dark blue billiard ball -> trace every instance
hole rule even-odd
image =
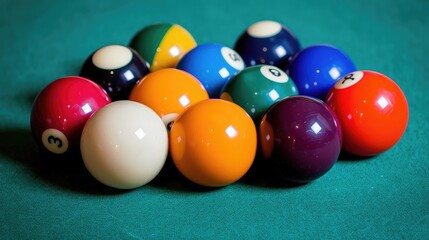
[[[178,69],[185,71],[191,74],[199,80],[207,91],[210,98],[219,98],[221,90],[227,81],[240,71],[245,68],[245,64],[239,54],[232,49],[221,44],[215,43],[207,43],[205,44],[199,45],[191,50],[182,57],[177,65]]]
[[[298,88],[300,94],[322,99],[324,99],[328,92],[339,79],[351,72],[355,71],[356,67],[350,58],[341,50],[331,45],[314,45],[305,48],[297,54],[295,55],[290,64],[288,71],[289,76],[293,79]]]
[[[247,66],[251,66],[261,64],[274,65],[282,69],[286,69],[291,58],[302,49],[298,40],[289,29],[277,22],[273,21],[260,21],[249,26],[246,30],[239,38],[235,44],[234,49],[240,54]]]
[[[127,99],[133,87],[135,86],[136,82],[149,73],[149,64],[143,59],[131,48],[120,45],[108,45],[97,50],[88,57],[81,69],[80,76],[85,77],[99,84],[108,94],[113,101]]]

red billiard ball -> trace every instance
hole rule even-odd
[[[371,156],[379,154],[389,149],[399,141],[406,128],[408,120],[408,106],[406,98],[399,86],[390,78],[382,74],[371,71],[356,71],[347,75],[338,81],[331,90],[326,99],[327,104],[330,105],[337,115],[341,124],[344,136],[343,149],[353,154],[363,156]]]
[[[97,50],[87,58],[82,67],[79,75],[87,78],[95,82],[103,87],[109,95],[112,101],[128,99],[128,97],[132,89],[139,80],[147,74],[149,73],[149,64],[134,50],[128,47],[117,45],[108,45]]]
[[[320,100],[310,97],[299,95],[285,98],[275,104],[267,110],[259,126],[259,141],[263,156],[267,159],[267,163],[283,178],[293,182],[304,183],[312,181],[322,176],[331,169],[337,160],[341,150],[342,138],[341,129],[337,117],[330,107]]]
[[[55,80],[44,88],[37,97],[34,103],[31,114],[31,129],[36,142],[44,149],[57,154],[62,154],[79,146],[81,132],[87,119],[96,111],[111,102],[107,93],[98,85],[88,79],[76,76],[70,76]]]

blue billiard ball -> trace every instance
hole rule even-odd
[[[291,58],[302,49],[298,40],[292,32],[286,27],[275,21],[261,21],[250,25],[242,35],[238,39],[235,44],[234,49],[240,54],[247,66],[251,66],[261,64],[274,65],[282,69],[286,69]]]
[[[107,45],[95,51],[87,58],[82,67],[79,75],[87,78],[99,84],[108,94],[113,101],[127,99],[132,89],[135,85],[137,81],[150,72],[148,63],[133,49],[120,45]]]
[[[199,45],[191,50],[182,57],[177,65],[178,69],[186,71],[196,77],[202,84],[207,91],[210,98],[219,98],[221,90],[227,81],[240,71],[245,68],[245,64],[239,54],[232,49],[221,44],[215,43],[208,43]]]
[[[289,76],[292,78],[296,85],[300,94],[318,98],[323,100],[328,92],[339,79],[351,72],[356,71],[356,67],[350,58],[341,50],[331,45],[314,45],[305,48],[297,54],[294,57],[291,61],[288,71]]]

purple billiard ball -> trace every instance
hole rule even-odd
[[[113,102],[114,101],[128,99],[130,92],[137,82],[144,76],[150,72],[148,63],[143,59],[139,55],[134,49],[120,45],[108,45],[97,50],[88,57],[81,69],[80,76],[90,79],[100,85],[109,95]]]
[[[259,138],[261,151],[268,164],[278,171],[281,177],[292,182],[305,183],[312,181],[320,177],[330,170],[337,160],[340,153],[342,141],[342,134],[338,119],[330,107],[320,100],[305,96],[299,95],[285,98],[270,107],[264,115],[259,127]]]

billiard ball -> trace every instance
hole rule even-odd
[[[160,23],[147,26],[140,30],[132,39],[129,46],[137,51],[143,58],[149,62],[151,71],[153,71],[164,68],[174,68],[182,56],[197,45],[195,40],[191,34],[184,28],[178,24],[164,23]]]
[[[129,100],[135,101],[143,104],[149,107],[157,113],[166,125],[168,127],[183,110],[195,103],[209,98],[207,92],[199,81],[193,75],[181,70],[173,68],[164,68],[150,73],[144,77],[136,85],[133,89],[130,95]]]
[[[228,185],[233,183],[240,179],[248,171],[252,164],[256,153],[257,142],[256,129],[252,120],[248,114],[239,106],[231,102],[220,99],[207,99],[194,104],[182,112],[174,122],[170,132],[170,153],[173,161],[178,170],[187,178],[193,182],[204,186],[213,187],[219,187]]]
[[[310,97],[300,95],[288,97],[278,102],[268,109],[259,126],[259,138],[262,155],[266,159],[266,163],[274,169],[275,173],[282,178],[292,182],[305,183],[318,179],[330,170],[337,160],[341,151],[342,137],[341,128],[339,124],[338,119],[330,107],[320,100]]]
[[[252,118],[258,124],[266,110],[274,103],[288,96],[297,95],[298,91],[295,85],[285,72],[277,67],[269,65],[255,65],[247,68],[241,71],[232,78],[225,86],[222,91],[221,99],[231,101],[241,106]]]
[[[87,78],[102,86],[107,92],[112,100],[112,101],[128,99],[129,94],[136,83],[139,80],[149,72],[149,64],[137,54],[133,49],[119,45],[108,45],[97,50],[89,56],[82,66],[81,71],[79,75]]]
[[[145,185],[156,177],[164,165],[167,157],[168,149],[168,140],[167,131],[162,121],[156,113],[148,107],[142,104],[127,100],[120,100],[112,103],[104,107],[95,113],[86,123],[81,136],[81,153],[84,164],[92,176],[100,182],[108,186],[119,189],[132,189]]]
[[[37,143],[44,149],[56,154],[61,154],[78,149],[81,133],[85,123],[92,114],[104,106],[111,102],[109,97],[105,91],[98,85],[88,79],[76,76],[70,76],[55,80],[45,87],[36,98],[32,108],[31,117],[31,127],[32,133]]]
[[[215,43],[208,43],[199,45],[191,50],[186,54],[183,57],[178,63],[177,68],[190,73],[196,77],[201,82],[208,93],[210,98],[219,98],[221,89],[227,81],[233,77],[236,73],[245,68],[245,65],[241,57],[231,48]]]
[[[344,136],[343,148],[348,152],[360,156],[373,156],[381,153],[391,148],[399,141],[406,129],[408,120],[409,112],[406,97],[398,85],[390,78],[378,72],[370,71],[357,71],[350,73],[338,81],[331,90],[326,98],[326,102],[335,112],[340,120]]]
[[[302,49],[292,60],[288,72],[289,76],[293,79],[298,88],[300,94],[317,98],[323,100],[328,92],[337,81],[339,79],[347,74],[356,70],[355,66],[351,59],[341,50],[331,45],[315,45]]]
[[[283,69],[287,68],[289,62],[292,57],[301,50],[301,46],[295,35],[286,27],[275,21],[267,21],[260,21],[252,24],[243,32],[236,42],[234,48],[241,56],[247,66],[251,66],[261,64],[274,65]]]

